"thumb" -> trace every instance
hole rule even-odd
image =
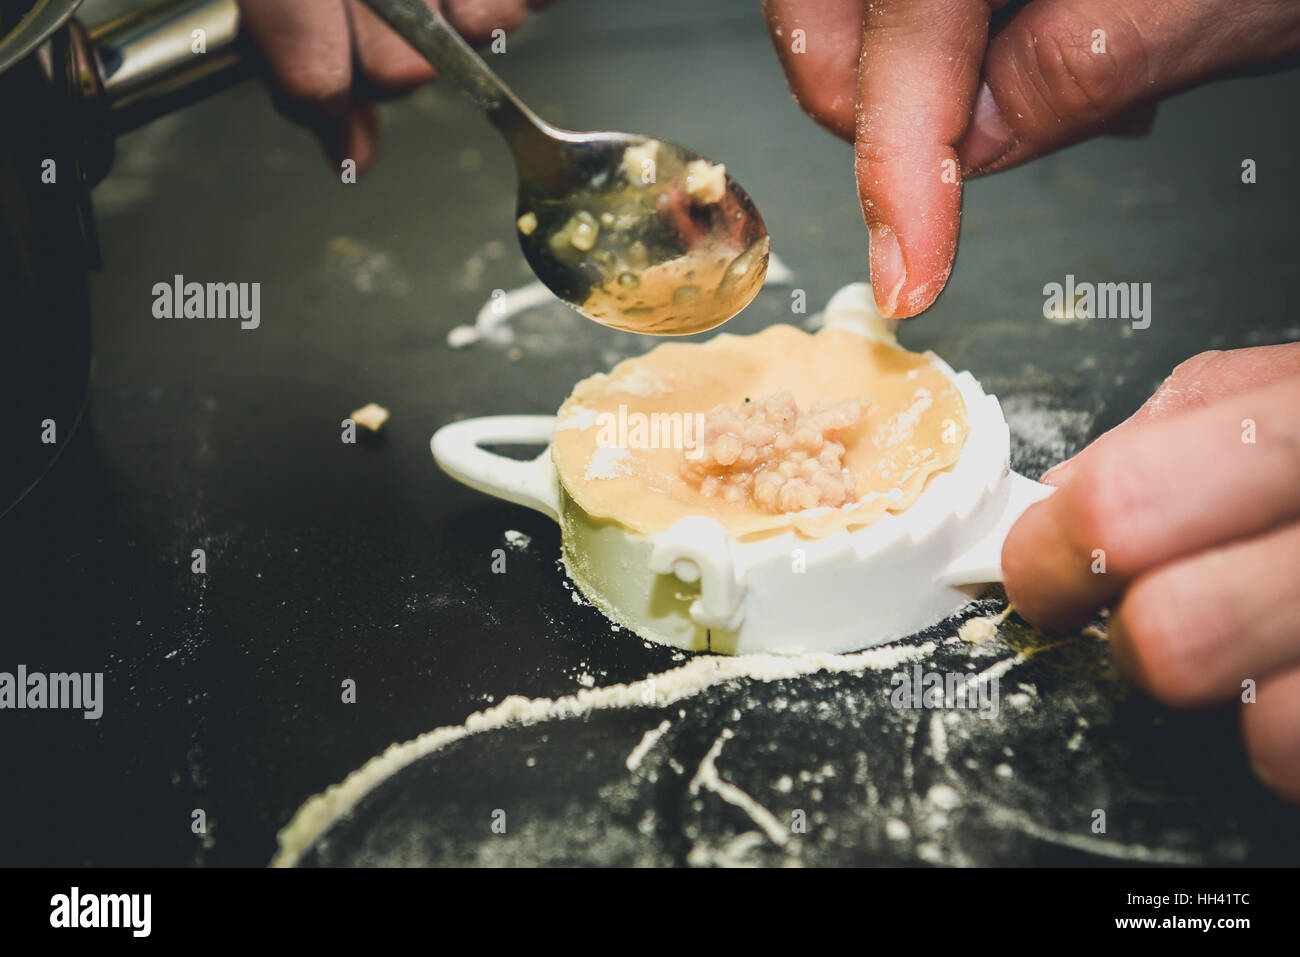
[[[1279,345],[1244,348],[1230,351],[1211,351],[1198,354],[1179,364],[1145,403],[1129,418],[1103,435],[1077,456],[1055,466],[1041,477],[1041,481],[1058,486],[1066,483],[1074,472],[1079,461],[1097,447],[1127,433],[1133,426],[1162,420],[1213,404],[1283,379],[1300,376],[1300,342]]]
[[[956,152],[968,174],[1004,169],[1125,122],[1141,105],[1234,69],[1268,62],[1300,49],[1300,5],[1291,0],[1263,0],[1247,3],[1212,0],[1037,0],[1021,9],[990,41],[971,123]]]

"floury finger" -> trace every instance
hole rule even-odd
[[[1002,556],[1008,593],[1023,616],[1041,628],[1061,628],[1081,621],[1095,607],[1115,597],[1139,575],[1174,559],[1262,532],[1300,517],[1300,489],[1295,480],[1300,433],[1293,411],[1300,403],[1300,378],[1290,378],[1196,411],[1128,430],[1088,449],[1072,464],[1069,478],[1055,495],[1028,510],[1010,532]]]

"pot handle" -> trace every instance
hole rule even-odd
[[[135,128],[159,116],[218,91],[251,74],[251,58],[243,55],[240,37],[241,16],[237,0],[163,0],[89,28],[73,44],[77,72],[82,76],[82,95],[105,110],[108,133],[115,136]]]
[[[431,449],[436,462],[452,478],[480,491],[539,511],[558,522],[559,501],[557,476],[551,460],[549,443],[555,430],[556,417],[543,415],[510,415],[477,418],[454,422],[439,429],[431,439]],[[547,444],[545,450],[535,459],[523,461],[489,452],[480,447],[484,444]]]
[[[1006,506],[992,528],[970,548],[955,559],[935,578],[938,584],[956,587],[1002,581],[1001,552],[1006,537],[1012,526],[1031,505],[1043,500],[1056,491],[1055,487],[1042,484],[1013,471],[1009,476],[1010,492]]]

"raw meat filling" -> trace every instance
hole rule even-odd
[[[821,507],[838,507],[856,500],[853,476],[844,464],[845,446],[837,440],[860,424],[868,399],[843,401],[829,406],[814,405],[810,410],[801,410],[790,392],[780,392],[759,401],[747,401],[738,408],[720,405],[705,415],[700,443],[686,452],[682,474],[706,496],[720,498],[729,505],[743,506],[751,504],[768,513],[786,513]]]

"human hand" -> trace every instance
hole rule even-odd
[[[243,28],[263,56],[281,108],[290,117],[315,129],[334,162],[352,158],[360,171],[368,168],[373,161],[380,136],[376,100],[403,94],[434,78],[436,70],[359,0],[240,0]],[[451,25],[471,43],[485,43],[496,29],[513,30],[523,21],[527,9],[544,7],[550,0],[426,0],[440,8]]]
[[[1043,477],[1060,490],[1026,512],[1007,537],[1002,558],[1008,595],[1021,615],[1040,628],[1059,628],[1078,623],[1100,604],[1115,603],[1109,621],[1110,644],[1119,666],[1159,700],[1180,707],[1211,705],[1239,698],[1248,679],[1256,684],[1257,699],[1242,707],[1242,735],[1252,762],[1262,779],[1281,796],[1300,803],[1300,415],[1300,343],[1197,355],[1179,366],[1137,414]]]
[[[1300,2],[1277,0],[1035,0],[1013,10],[1009,0],[763,0],[773,40],[796,100],[816,121],[855,145],[858,191],[870,235],[871,282],[884,317],[910,317],[929,307],[943,288],[952,266],[959,230],[962,180],[1007,168],[1098,132],[1133,133],[1149,125],[1156,100],[1201,81],[1300,51]],[[1005,20],[990,34],[990,25],[999,10]]]

